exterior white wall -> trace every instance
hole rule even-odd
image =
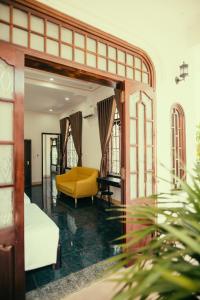
[[[42,168],[41,161],[41,133],[45,132],[48,133],[59,133],[60,131],[59,124],[59,120],[58,116],[50,114],[39,113],[27,111],[25,111],[24,120],[24,138],[27,139],[31,139],[32,143],[32,183],[40,183],[42,174],[41,173]]]
[[[82,162],[83,166],[96,168],[100,170],[101,154],[101,148],[100,144],[99,131],[97,111],[97,102],[98,102],[108,97],[113,96],[114,92],[112,88],[102,86],[95,91],[88,97],[86,102],[84,102],[78,106],[75,105],[70,107],[70,109],[61,115],[60,118],[68,116],[71,114],[80,110],[81,112],[87,111],[87,108],[91,106],[95,108],[95,115],[86,119],[83,118],[83,124],[82,149],[83,156],[82,157]],[[119,188],[110,188],[114,191],[113,199],[120,201],[121,197],[120,190]]]

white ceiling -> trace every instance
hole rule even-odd
[[[85,81],[74,79],[63,76],[34,69],[26,68],[25,71],[25,110],[37,112],[57,114],[61,114],[70,107],[75,104],[77,105],[86,100],[89,95],[98,89],[100,85],[92,83]],[[67,96],[69,99],[67,102],[65,99]],[[48,110],[50,109],[54,110],[51,112]],[[49,80],[53,77],[53,81]]]

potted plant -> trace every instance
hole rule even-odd
[[[135,206],[127,208],[119,208],[119,210],[126,213],[126,219],[122,222],[144,223],[145,225],[142,229],[129,233],[126,237],[130,241],[122,246],[124,251],[119,255],[111,259],[115,262],[110,270],[117,273],[116,280],[119,284],[118,291],[112,300],[152,299],[163,299],[176,300],[180,299],[185,300],[200,299],[200,171],[196,170],[191,185],[181,181],[182,191],[180,196],[175,193],[167,195],[157,195],[157,206]],[[139,249],[134,246],[149,236],[153,236],[149,242]],[[119,239],[124,239],[124,236]]]

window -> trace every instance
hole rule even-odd
[[[50,139],[52,140],[51,149],[51,163],[52,165],[56,165],[57,167],[58,161],[58,154],[57,143],[57,139]]]
[[[121,137],[120,130],[120,118],[118,110],[116,109],[115,115],[114,122],[111,135],[109,146],[109,152],[108,150],[109,156],[109,174],[114,175],[120,175],[120,160],[121,152],[120,141]]]
[[[71,130],[71,125],[69,125],[69,129],[67,145],[67,167],[70,168],[75,167],[77,166],[78,158],[76,150],[74,144],[72,135]]]
[[[179,104],[177,104],[172,107],[171,125],[172,135],[172,162],[173,184],[173,188],[176,189],[181,189],[181,185],[178,179],[185,180],[185,168],[186,158],[185,133],[185,121],[184,112],[182,108]]]

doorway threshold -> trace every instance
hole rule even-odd
[[[95,264],[76,272],[71,274],[60,279],[56,280],[36,289],[26,293],[26,300],[60,300],[71,294],[80,290],[88,286],[92,283],[104,277],[106,271],[110,266],[111,264],[108,259]]]

